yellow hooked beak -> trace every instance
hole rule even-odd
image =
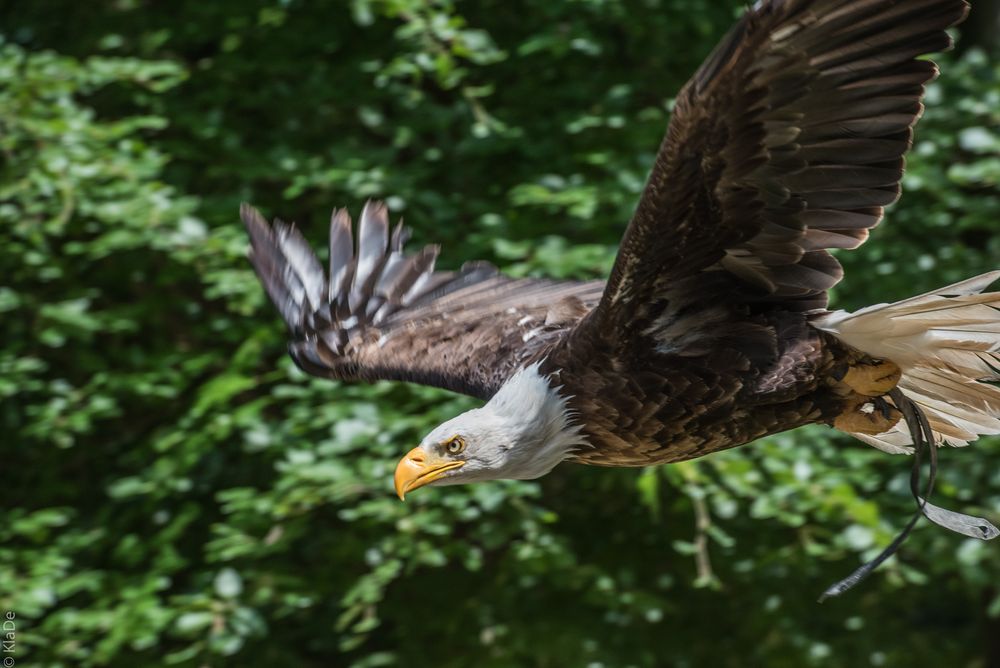
[[[398,496],[402,501],[407,492],[424,486],[439,479],[448,471],[459,468],[464,465],[465,461],[448,460],[426,452],[418,446],[410,451],[401,459],[396,468],[394,477],[395,489]]]

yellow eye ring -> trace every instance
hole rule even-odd
[[[444,447],[447,452],[452,455],[457,455],[464,451],[466,444],[465,440],[459,436],[455,436],[444,444]]]

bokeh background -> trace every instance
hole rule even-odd
[[[284,330],[249,268],[237,207],[244,200],[298,224],[321,247],[330,208],[382,197],[415,229],[415,243],[440,242],[444,268],[472,258],[491,260],[513,275],[604,276],[669,117],[673,95],[742,9],[736,0],[215,0],[198,2],[9,0],[0,7],[0,609],[16,613],[18,666],[599,667],[1000,666],[1000,549],[923,524],[898,554],[858,590],[818,606],[818,593],[884,547],[912,512],[907,458],[888,456],[824,428],[802,429],[697,461],[642,471],[562,466],[543,480],[421,490],[400,504],[390,487],[394,463],[427,429],[474,403],[444,392],[398,384],[351,385],[306,378],[284,354]],[[1000,69],[995,52],[997,3],[981,0],[957,51],[940,58],[945,75],[930,88],[899,202],[862,250],[839,255],[848,271],[833,304],[848,308],[897,299],[1000,267]],[[1000,439],[942,453],[938,504],[1000,520]]]

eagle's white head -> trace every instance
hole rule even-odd
[[[567,400],[540,372],[538,362],[516,372],[483,407],[470,410],[438,426],[399,462],[395,474],[395,488],[401,499],[410,491],[429,484],[444,485],[499,479],[533,479],[546,474],[586,442],[567,406]]]

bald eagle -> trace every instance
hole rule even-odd
[[[290,354],[306,373],[333,379],[406,381],[444,388],[482,399],[485,404],[440,424],[398,462],[394,483],[399,497],[422,486],[542,477],[563,461],[606,466],[644,466],[691,459],[807,424],[827,424],[889,453],[910,452],[921,420],[932,444],[964,445],[983,434],[1000,434],[1000,358],[1000,292],[987,292],[1000,270],[899,302],[848,312],[827,310],[827,291],[842,278],[842,267],[829,251],[861,246],[900,191],[903,163],[926,84],[936,76],[936,65],[920,56],[950,47],[947,30],[968,11],[964,0],[761,0],[743,16],[681,90],[662,144],[607,281],[579,282],[507,277],[485,262],[469,262],[453,273],[434,270],[437,246],[406,252],[407,228],[390,225],[386,207],[378,202],[365,205],[356,231],[345,209],[331,215],[328,272],[294,225],[268,221],[246,204],[240,212],[251,239],[251,263],[291,332]],[[906,401],[918,409],[920,420],[902,419]]]

